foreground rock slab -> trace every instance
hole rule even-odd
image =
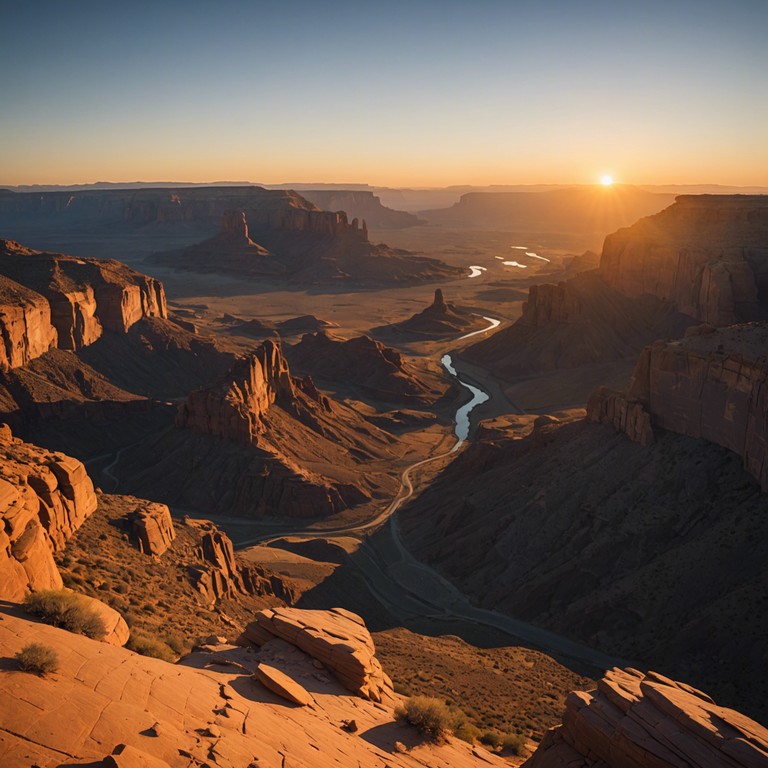
[[[291,707],[251,681],[238,666],[225,672],[174,665],[27,620],[12,608],[0,608],[0,653],[8,661],[0,672],[0,764],[5,768],[56,768],[63,765],[102,765],[129,768],[246,768],[253,765],[262,768],[324,768],[328,767],[395,768],[469,768],[478,764],[504,766],[504,761],[488,754],[480,764],[467,743],[453,741],[439,746],[420,742],[412,728],[394,722],[391,714],[372,703],[350,695],[334,681],[320,684],[312,707]],[[29,642],[38,642],[56,649],[60,662],[58,672],[43,677],[19,671],[10,659]],[[353,718],[358,726],[356,735],[343,731],[340,724]],[[405,754],[395,750],[396,741],[411,747]],[[256,656],[256,652],[240,649],[243,654]]]
[[[562,725],[549,731],[535,753],[524,765],[528,768],[649,768],[762,768],[768,765],[768,729],[733,710],[718,706],[709,696],[694,688],[652,672],[646,674],[630,668],[625,670],[613,668],[599,681],[597,690],[589,692],[573,692],[568,697]]]
[[[332,670],[346,688],[364,698],[380,702],[394,699],[392,684],[375,655],[374,643],[362,619],[355,614],[339,607],[328,611],[291,608],[275,608],[259,612],[243,634],[243,639],[257,645],[262,645],[277,636],[299,648]]]

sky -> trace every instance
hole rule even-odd
[[[623,183],[768,185],[768,0],[463,0],[376,0],[309,2],[305,0],[153,0],[0,0],[0,185],[88,183],[98,181],[216,181],[365,183],[384,186],[438,186],[461,184],[595,183],[607,173]]]

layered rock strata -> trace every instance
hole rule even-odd
[[[650,294],[672,302],[678,310],[703,322],[722,325],[766,318],[768,298],[768,196],[726,195],[685,195],[677,198],[674,204],[665,210],[605,237],[599,272],[606,283],[628,296]]]
[[[242,443],[256,445],[263,430],[263,418],[276,399],[291,403],[296,395],[288,367],[278,344],[268,339],[254,352],[238,360],[218,384],[209,389],[193,391],[178,412],[176,423],[179,428],[187,428]]]
[[[363,698],[378,702],[392,700],[392,684],[375,655],[375,646],[363,620],[357,615],[341,608],[335,608],[329,611],[305,610],[294,608],[278,608],[260,611],[253,622],[246,627],[241,640],[261,646],[273,638],[278,637],[294,645],[332,670],[345,687]]]
[[[532,757],[524,764],[525,768],[677,768],[757,768],[768,765],[768,731],[756,722],[731,709],[718,706],[707,694],[653,672],[645,674],[630,668],[625,670],[613,668],[601,679],[596,690],[588,692],[573,692],[568,696],[562,725],[549,731]]]
[[[763,490],[768,491],[768,349],[768,323],[751,323],[718,329],[705,327],[680,340],[669,342],[660,341],[644,349],[639,358],[628,390],[623,393],[600,389],[591,397],[588,407],[588,419],[610,424],[636,441],[646,444],[652,439],[652,428],[656,427],[692,437],[703,438],[733,451],[743,458],[745,469],[758,480]]]
[[[6,425],[0,425],[0,515],[3,524],[0,528],[0,598],[15,601],[21,600],[29,590],[61,588],[62,580],[53,558],[53,553],[58,550],[96,508],[97,502],[92,483],[81,462],[60,453],[51,452],[14,438]]]
[[[67,350],[77,350],[96,342],[106,330],[123,333],[143,318],[165,318],[167,313],[164,289],[157,280],[134,271],[119,262],[84,259],[32,250],[12,241],[0,239],[0,369],[16,368],[27,364],[55,347]]]
[[[277,576],[257,564],[238,562],[235,556],[233,544],[229,537],[209,521],[188,519],[187,523],[200,531],[200,543],[196,553],[196,562],[188,568],[194,585],[204,598],[212,603],[237,594],[266,595],[274,596],[290,602],[294,599],[292,589]]]

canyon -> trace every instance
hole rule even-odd
[[[12,655],[33,637],[61,650],[60,671],[38,679],[8,661],[0,686],[19,708],[38,707],[25,723],[11,710],[0,715],[0,760],[14,766],[83,763],[144,768],[297,764],[426,765],[618,765],[761,765],[768,757],[765,721],[768,692],[756,670],[765,667],[766,458],[766,305],[768,206],[762,196],[682,196],[662,212],[665,197],[616,188],[602,215],[577,223],[586,203],[581,190],[466,196],[449,215],[455,227],[507,225],[608,229],[653,214],[606,237],[600,259],[509,244],[529,266],[508,270],[494,250],[414,253],[374,244],[361,210],[379,213],[378,228],[419,240],[423,224],[388,210],[369,192],[263,190],[254,186],[1,194],[0,223],[9,234],[36,229],[35,246],[62,233],[62,242],[137,244],[132,265],[0,241],[0,447],[2,648]],[[81,594],[113,621],[112,646],[40,624],[19,605],[29,591],[64,588]],[[393,714],[406,696],[424,692],[470,711],[467,739],[431,743]],[[522,698],[497,706],[469,693],[477,665]],[[562,640],[555,659],[525,645],[501,619],[511,618]],[[64,684],[83,725],[66,733],[54,723],[56,692]],[[452,432],[468,387],[487,396],[467,417],[467,434],[456,450]],[[554,405],[535,409],[517,395],[538,390]],[[595,656],[561,651],[578,640]],[[620,665],[606,673],[594,658]],[[84,659],[94,678],[78,672]]]

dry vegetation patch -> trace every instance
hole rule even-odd
[[[492,747],[516,752],[517,744],[530,738],[537,742],[546,730],[560,723],[567,693],[572,690],[594,688],[594,681],[568,669],[541,652],[519,647],[477,648],[454,636],[430,637],[419,635],[401,627],[373,634],[379,658],[385,670],[392,678],[397,692],[412,697],[423,696],[437,698],[448,707],[460,708],[467,720],[456,734],[468,741],[470,735]]]

